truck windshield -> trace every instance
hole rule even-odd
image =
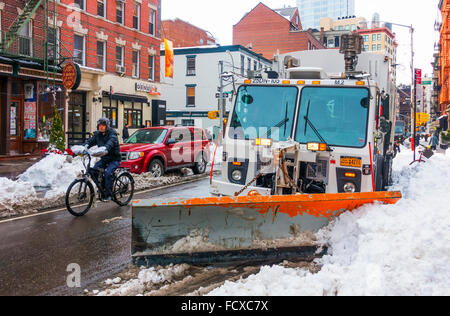
[[[369,110],[369,93],[368,89],[362,88],[351,88],[311,87],[306,87],[302,89],[299,115],[295,140],[301,143],[316,142],[321,142],[320,138],[314,131],[311,124],[315,127],[327,144],[331,146],[362,148],[366,145],[367,137],[367,125]]]
[[[244,139],[248,140],[258,138],[270,138],[276,141],[285,141],[291,136],[296,105],[298,92],[297,87],[267,86],[241,86],[239,89],[234,110],[230,124],[229,137],[236,139]]]
[[[404,132],[404,122],[397,122],[395,128],[395,134],[403,134]]]
[[[127,141],[126,143],[131,144],[161,144],[164,140],[168,131],[165,129],[142,129],[144,130],[139,130],[132,135]]]

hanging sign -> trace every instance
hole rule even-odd
[[[62,79],[64,87],[69,90],[76,90],[79,86],[81,82],[81,71],[79,65],[75,63],[68,63],[64,68],[62,74]]]

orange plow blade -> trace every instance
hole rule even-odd
[[[352,211],[364,205],[373,203],[394,204],[402,197],[400,192],[375,192],[371,193],[268,196],[217,197],[189,199],[177,199],[169,201],[148,200],[134,201],[132,208],[132,249],[133,259],[136,264],[147,266],[182,262],[200,264],[248,260],[266,260],[270,258],[277,260],[293,258],[312,258],[323,253],[318,253],[314,233],[327,225],[334,218],[347,211]]]

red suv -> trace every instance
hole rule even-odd
[[[202,129],[193,127],[152,127],[138,130],[129,138],[125,144],[121,145],[121,154],[122,158],[121,167],[127,168],[133,173],[140,173],[150,172],[156,177],[162,177],[166,171],[180,169],[185,167],[192,168],[195,174],[201,174],[206,172],[206,168],[210,157],[210,141],[205,133]]]

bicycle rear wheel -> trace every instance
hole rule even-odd
[[[121,173],[115,180],[113,188],[113,201],[120,206],[125,206],[129,204],[133,197],[134,193],[134,180],[132,176],[128,173]]]
[[[69,187],[67,191],[65,200],[67,209],[73,216],[78,217],[84,216],[88,212],[92,206],[94,199],[95,195],[95,191],[92,185],[88,180],[84,179],[78,179],[73,182]]]

